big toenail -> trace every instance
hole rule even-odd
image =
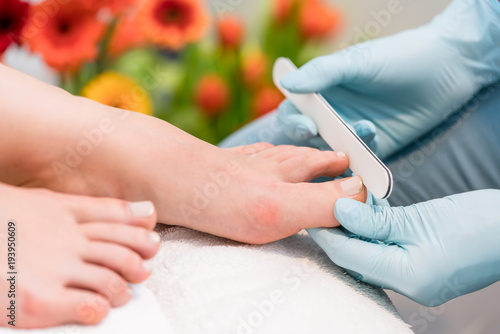
[[[154,206],[152,202],[148,201],[140,201],[142,202],[137,202],[129,203],[128,206],[131,213],[134,217],[143,218],[149,217],[153,215],[154,211]]]

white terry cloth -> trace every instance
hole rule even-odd
[[[206,334],[319,333],[398,334],[413,333],[407,324],[402,321],[386,294],[381,290],[354,280],[331,262],[324,253],[305,232],[271,244],[260,246],[245,245],[184,228],[163,226],[159,228],[162,238],[162,247],[153,261],[153,274],[145,284],[155,295],[169,323],[176,334]]]
[[[5,328],[0,328],[0,333],[4,334],[136,334],[140,333],[157,334],[172,334],[173,332],[167,323],[155,298],[152,292],[143,285],[133,285],[134,294],[131,300],[125,305],[121,307],[112,309],[107,317],[99,324],[95,326],[87,326],[71,325],[42,329],[24,330]]]

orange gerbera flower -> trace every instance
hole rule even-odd
[[[98,43],[103,35],[106,25],[97,19],[97,13],[88,9],[79,1],[70,1],[66,3],[56,0],[47,0],[32,7],[27,25],[23,31],[23,40],[28,43],[32,51],[40,53],[48,65],[60,71],[76,71],[83,62],[92,60],[96,58],[98,49]]]
[[[139,12],[139,17],[140,25],[146,37],[152,42],[161,46],[177,50],[189,43],[197,41],[206,31],[208,26],[208,15],[200,0],[147,0]]]
[[[326,5],[319,0],[306,0],[303,4],[300,10],[300,27],[302,34],[306,39],[313,38],[322,38],[339,29],[342,23],[342,14],[337,8]]]

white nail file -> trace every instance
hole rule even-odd
[[[281,86],[280,81],[284,76],[297,70],[297,67],[287,58],[278,58],[274,65],[273,74],[274,83],[278,87],[288,100],[292,102],[300,112],[309,117],[314,121],[322,138],[326,141],[333,150],[343,152],[348,156],[350,163],[350,168],[354,173],[362,178],[365,185],[370,192],[377,198],[387,198],[391,194],[393,185],[392,175],[389,169],[385,165],[370,149],[344,121],[324,98],[323,96],[317,93],[309,94],[294,94],[285,89]]]

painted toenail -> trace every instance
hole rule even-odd
[[[346,158],[346,154],[344,152],[338,151],[335,153],[337,154],[339,158],[344,159]]]
[[[161,239],[159,234],[158,233],[153,231],[153,232],[150,233],[150,240],[154,243],[156,244],[160,242]]]
[[[154,206],[152,202],[148,201],[140,201],[142,202],[137,202],[129,203],[128,206],[131,213],[134,217],[149,217],[153,215],[154,211]]]
[[[358,176],[354,176],[354,177],[343,179],[340,183],[340,185],[344,193],[348,196],[353,196],[358,194],[362,191],[363,187],[362,179]]]

